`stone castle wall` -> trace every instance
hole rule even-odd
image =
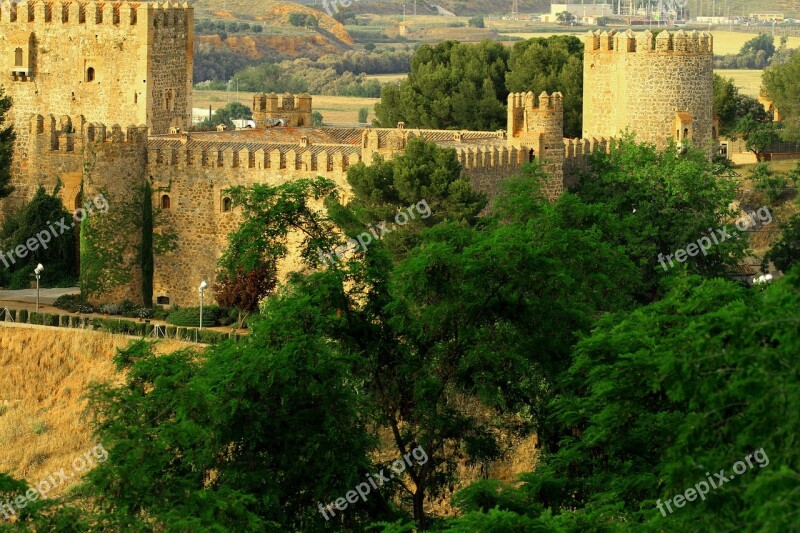
[[[193,9],[187,5],[148,3],[108,2],[78,2],[48,3],[36,1],[13,4],[7,0],[0,5],[0,79],[5,92],[14,100],[9,119],[16,125],[27,125],[30,117],[40,114],[72,117],[83,116],[86,121],[110,125],[146,124],[153,133],[164,133],[175,123],[190,125],[193,27]],[[12,172],[18,192],[5,201],[4,208],[21,204],[36,177],[28,175],[28,163],[31,157],[27,127],[17,127],[17,141]],[[161,98],[168,89],[174,92],[172,105],[163,110]]]
[[[66,210],[81,208],[102,192],[108,204],[108,210],[121,209],[130,199],[132,190],[141,186],[145,177],[147,150],[147,127],[134,125],[124,129],[117,125],[110,127],[103,124],[86,122],[84,116],[58,119],[52,115],[45,117],[38,115],[31,118],[27,129],[32,149],[28,163],[31,179],[27,191],[30,195],[40,184],[51,192],[59,180],[62,184],[61,195]],[[130,283],[105,293],[103,300],[121,301],[126,299],[141,303],[141,273],[134,270]],[[128,254],[136,254],[136,249],[131,249]]]
[[[713,136],[713,39],[710,34],[693,32],[689,34],[682,31],[671,33],[664,31],[655,36],[649,30],[637,35],[632,32],[589,32],[585,40],[583,131],[585,138],[615,137],[628,130],[636,134],[637,140],[653,143],[663,150],[672,141],[683,141],[683,128],[689,129],[689,138],[701,146],[712,143]],[[677,114],[681,114],[690,125],[676,127]]]
[[[50,189],[60,180],[66,207],[79,207],[81,182],[86,198],[104,190],[111,208],[129,198],[132,191],[150,179],[154,190],[153,204],[163,208],[163,222],[178,236],[177,249],[155,258],[154,298],[170,305],[197,306],[197,286],[204,280],[214,287],[218,260],[227,245],[227,236],[239,225],[241,212],[232,209],[226,190],[232,186],[276,185],[299,178],[327,177],[336,183],[344,200],[350,193],[346,179],[347,167],[362,161],[370,164],[377,153],[388,160],[404,152],[409,138],[420,137],[454,151],[473,187],[491,196],[497,193],[500,181],[535,160],[551,178],[542,186],[547,198],[556,199],[585,169],[590,153],[611,150],[615,138],[626,129],[663,148],[682,134],[700,144],[712,140],[712,40],[707,34],[592,33],[587,37],[585,54],[584,139],[563,139],[563,98],[561,94],[512,93],[509,97],[507,130],[496,132],[445,131],[398,128],[310,128],[312,103],[310,95],[256,95],[253,104],[254,116],[264,127],[281,118],[288,126],[241,132],[163,134],[184,129],[190,121],[193,32],[193,11],[187,4],[67,2],[63,4],[23,3],[13,6],[6,1],[0,20],[0,68],[5,68],[3,85],[14,100],[11,117],[18,135],[13,168],[16,201],[27,198],[40,183]],[[140,273],[136,272],[130,284],[102,297],[106,300],[140,300]],[[294,251],[281,267],[284,274],[301,266]],[[301,236],[289,237],[289,250],[298,250]],[[215,300],[212,289],[207,294],[209,304]]]
[[[239,226],[241,211],[228,210],[226,188],[264,184],[274,186],[296,179],[323,176],[335,182],[347,198],[346,168],[361,161],[361,155],[357,147],[348,153],[321,148],[301,152],[295,149],[253,146],[237,150],[222,143],[203,143],[203,147],[193,147],[187,135],[186,144],[151,138],[147,174],[153,178],[154,205],[164,205],[165,196],[170,207],[162,210],[163,220],[179,237],[175,251],[155,257],[154,298],[169,297],[169,303],[184,306],[198,306],[197,286],[205,279],[211,287],[216,282],[217,262],[227,246],[227,236]],[[290,254],[282,266],[282,273],[295,269],[299,263],[296,254]],[[207,303],[214,302],[214,293],[212,288],[206,292]],[[289,241],[299,245],[299,236],[293,235]],[[314,206],[322,210],[322,203]],[[300,246],[289,247],[295,251]]]

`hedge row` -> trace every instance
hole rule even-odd
[[[25,310],[8,310],[9,317],[2,316],[2,320],[11,320],[18,323],[26,323],[56,327],[92,329],[109,332],[115,334],[122,334],[135,336],[165,338],[212,344],[231,338],[238,341],[241,335],[234,333],[227,334],[220,332],[195,328],[158,325],[128,320],[95,318],[80,316],[33,312]],[[159,330],[154,334],[155,327]]]

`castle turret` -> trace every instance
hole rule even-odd
[[[508,100],[508,145],[522,151],[526,162],[537,160],[543,164],[546,172],[553,178],[551,183],[545,185],[548,194],[555,198],[563,189],[563,168],[565,153],[563,141],[564,123],[563,95],[559,92],[549,94],[543,91],[538,98],[538,106],[532,92],[526,93],[510,93]]]
[[[713,137],[713,37],[705,33],[679,31],[674,33],[663,31],[655,35],[648,30],[637,35],[630,31],[622,33],[589,32],[585,37],[584,81],[583,138],[617,137],[626,130],[635,133],[637,140],[653,143],[663,150],[673,141],[690,140],[701,146],[710,145]]]

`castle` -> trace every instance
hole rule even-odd
[[[501,181],[535,158],[540,161],[551,178],[543,185],[545,193],[554,198],[570,185],[592,150],[611,150],[611,140],[626,129],[661,147],[686,140],[709,146],[716,135],[712,114],[712,37],[706,33],[591,32],[585,37],[584,134],[582,139],[563,139],[563,95],[522,93],[509,94],[507,129],[489,132],[415,129],[401,123],[395,128],[328,128],[311,126],[312,98],[308,95],[257,95],[252,103],[257,129],[190,133],[193,35],[193,8],[186,3],[70,1],[52,3],[35,0],[12,3],[6,0],[0,6],[0,66],[3,70],[2,85],[13,101],[10,117],[17,134],[12,170],[15,193],[3,202],[4,211],[31,197],[40,184],[51,190],[60,179],[62,200],[68,209],[81,207],[82,197],[103,189],[111,209],[149,179],[166,223],[178,237],[176,250],[155,257],[154,298],[158,304],[196,305],[199,281],[215,282],[216,264],[240,218],[225,190],[235,185],[278,184],[297,178],[323,176],[335,181],[346,199],[349,188],[346,180],[347,168],[360,162],[371,163],[375,153],[389,159],[402,152],[410,138],[420,137],[453,150],[474,187],[492,196]],[[140,300],[140,273],[134,272],[131,282],[102,296],[104,300]]]

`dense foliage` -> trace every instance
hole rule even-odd
[[[509,92],[552,92],[561,91],[564,95],[566,137],[580,137],[581,130],[583,74],[583,44],[575,36],[554,36],[547,38],[538,38],[518,43],[510,50],[499,43],[488,41],[472,44],[449,41],[434,46],[422,45],[412,60],[410,77],[397,87],[388,84],[383,90],[380,104],[376,105],[376,116],[381,126],[392,127],[403,120],[408,126],[439,129],[463,129],[491,131],[504,128],[507,122],[506,105]]]
[[[773,102],[782,115],[786,128],[785,134],[788,139],[795,140],[800,139],[800,103],[797,98],[797,88],[800,83],[800,54],[794,53],[785,62],[773,64],[763,73],[763,89],[765,93]]]
[[[722,278],[748,252],[746,238],[730,239],[666,272],[657,259],[732,221],[733,186],[701,152],[674,149],[662,152],[627,138],[610,153],[592,156],[580,187],[550,202],[541,195],[542,169],[532,165],[505,181],[487,213],[485,198],[470,188],[451,151],[415,138],[402,156],[347,170],[353,198],[341,199],[334,183],[321,177],[232,190],[242,218],[220,263],[221,273],[249,285],[246,306],[260,299],[260,309],[249,318],[250,334],[238,343],[224,342],[199,353],[185,350],[157,357],[148,343],[138,342],[115,356],[125,382],[92,387],[90,407],[109,459],[90,473],[84,488],[87,521],[107,531],[417,531],[727,531],[741,529],[791,530],[796,521],[800,454],[793,442],[800,427],[800,385],[797,368],[800,271],[794,270],[770,286],[749,288]],[[517,439],[535,433],[540,437],[536,468],[515,482],[483,478],[454,494],[458,518],[438,517],[432,504],[452,495],[468,466],[487,474],[496,460],[507,460]],[[322,267],[319,254],[383,227],[414,206],[419,216]],[[689,499],[687,490],[722,470],[737,477],[699,498]],[[75,511],[66,500],[51,515],[35,509],[19,523],[31,527]],[[293,267],[281,284],[264,292],[254,281],[273,281],[274,265],[291,258]],[[22,490],[15,480],[0,476],[0,492]],[[372,489],[366,481],[376,472],[393,474]]]
[[[714,65],[716,69],[753,69],[760,70],[765,68],[769,64],[776,52],[776,47],[774,42],[775,36],[768,34],[760,34],[745,43],[738,54],[730,54],[715,58],[715,63]]]
[[[5,93],[1,86],[0,89],[0,199],[4,198],[12,192],[13,188],[10,183],[11,177],[10,173],[13,149],[13,143],[15,139],[13,128],[10,124],[6,124],[6,116],[11,106],[11,99]]]
[[[41,286],[74,286],[78,273],[78,255],[75,222],[71,213],[65,209],[58,195],[59,186],[51,193],[47,193],[43,187],[39,187],[32,198],[16,212],[8,213],[0,230],[0,250],[3,254],[0,269],[0,285],[13,289],[29,288],[34,280],[33,271],[39,262],[46,266],[41,278]],[[24,254],[20,258],[20,250]]]

